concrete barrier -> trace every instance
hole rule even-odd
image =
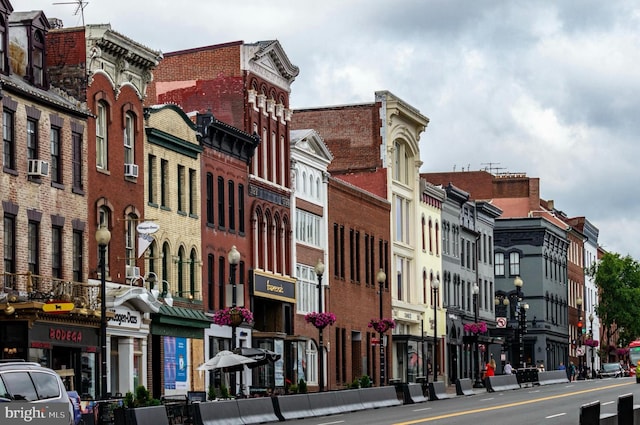
[[[317,392],[315,393],[309,393],[308,395],[310,406],[312,412],[314,417],[331,415],[341,413],[341,411],[337,404],[337,400],[335,394],[337,392]]]
[[[134,425],[169,425],[169,422],[166,409],[164,405],[160,405],[158,406],[141,407],[130,409],[126,409],[127,419],[127,423]]]
[[[404,404],[410,404],[428,401],[423,392],[422,384],[416,383],[407,383],[403,388],[403,398]]]
[[[485,380],[486,384],[487,392],[501,391],[519,389],[520,385],[516,376],[517,375],[499,375],[489,377]]]
[[[375,408],[402,405],[402,400],[399,400],[394,386],[383,386],[381,387],[375,387],[360,389],[360,399],[364,408]]]
[[[338,406],[341,412],[351,412],[363,410],[366,408],[362,403],[361,396],[362,393],[370,389],[368,388],[364,389],[352,389],[335,392]]]
[[[600,401],[590,403],[580,406],[579,425],[600,425]]]
[[[564,383],[568,383],[570,382],[568,378],[565,370],[554,370],[552,371],[538,372],[537,377],[538,375],[538,381],[539,385],[544,385]]]
[[[198,403],[194,404],[194,425],[244,425],[244,421],[241,419],[238,405],[236,400],[231,400],[227,401],[217,401]]]
[[[288,395],[273,397],[274,411],[281,421],[313,417],[314,415],[311,409],[308,394],[295,394],[293,395]]]
[[[452,398],[453,396],[447,393],[445,385],[441,380],[436,382],[429,382],[429,400],[433,401],[434,400],[439,400],[443,399]]]
[[[243,399],[237,399],[237,403],[241,418],[244,424],[255,424],[271,422],[278,422],[279,419],[275,412],[273,403],[270,397],[259,397],[261,398]]]
[[[462,379],[457,379],[456,382],[456,394],[459,395],[464,395],[468,396],[470,395],[474,395],[475,393],[472,387],[472,380],[469,378],[464,378]]]

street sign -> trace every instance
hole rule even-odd
[[[579,356],[583,356],[585,354],[586,350],[585,351],[585,346],[580,346],[576,348],[576,355]]]
[[[68,302],[47,302],[42,307],[43,311],[49,313],[63,313],[72,311],[74,308],[74,303]]]
[[[378,338],[371,338],[371,345],[374,346],[379,344],[380,343],[380,339]]]
[[[497,328],[506,328],[507,322],[507,318],[505,317],[499,317],[495,320],[497,320]]]

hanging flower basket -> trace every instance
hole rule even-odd
[[[368,328],[372,328],[379,333],[383,333],[390,329],[394,329],[396,325],[395,320],[388,318],[381,319],[371,319],[368,324]]]
[[[336,320],[336,316],[331,312],[321,313],[312,312],[305,315],[305,321],[312,324],[314,326],[319,329],[323,329],[327,326],[334,324]]]
[[[483,334],[487,332],[487,326],[486,322],[480,322],[476,323],[468,323],[464,324],[464,331],[475,335],[479,334]]]
[[[597,347],[599,346],[599,342],[600,341],[591,339],[587,339],[584,341],[584,345],[591,347]]]
[[[629,351],[628,348],[619,348],[616,350],[616,354],[620,357],[625,356],[627,355]]]
[[[222,326],[238,326],[244,322],[249,323],[253,323],[254,320],[252,312],[250,310],[243,307],[231,307],[219,310],[214,313],[212,320],[216,324]]]

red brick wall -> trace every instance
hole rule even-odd
[[[328,257],[330,264],[330,272],[323,278],[328,280],[330,287],[326,301],[327,309],[337,315],[337,323],[325,333],[330,343],[328,380],[331,388],[342,388],[344,383],[349,383],[366,372],[360,368],[362,360],[367,355],[369,363],[375,358],[375,367],[366,371],[370,376],[373,371],[379,376],[379,347],[367,346],[367,334],[372,331],[367,325],[370,319],[379,317],[380,300],[374,274],[372,278],[373,285],[367,285],[365,281],[364,241],[365,233],[375,237],[374,264],[375,273],[379,269],[378,240],[390,241],[390,225],[389,220],[390,206],[388,202],[372,196],[361,190],[345,184],[337,179],[331,178],[329,182],[328,197],[329,249]],[[333,228],[334,222],[345,227],[345,279],[335,278],[336,266],[334,262]],[[350,280],[350,252],[349,229],[354,229],[360,232],[361,249],[360,270],[361,281],[357,283]],[[383,292],[383,317],[391,317],[391,302],[389,290]],[[343,358],[341,346],[336,341],[336,329],[345,329],[347,338]],[[360,331],[362,338],[361,344],[352,344],[351,331]],[[346,372],[341,381],[336,381],[336,368],[341,368],[344,362]],[[302,334],[314,335],[313,328],[306,328]],[[352,346],[358,347],[360,352],[352,352]],[[352,371],[361,371],[359,375]],[[304,323],[299,326],[309,326]],[[377,381],[377,376],[371,376]]]
[[[133,88],[127,86],[123,87],[117,98],[109,81],[102,75],[96,74],[88,93],[88,106],[92,113],[96,114],[96,94],[102,92],[106,101],[110,104],[108,122],[108,172],[99,171],[96,167],[95,119],[90,120],[88,127],[88,154],[87,167],[89,190],[88,202],[89,220],[89,235],[93,235],[97,227],[97,201],[102,198],[108,201],[112,211],[111,232],[112,237],[109,248],[109,262],[111,277],[114,281],[124,282],[125,278],[125,211],[130,205],[137,209],[139,219],[144,219],[144,187],[143,180],[145,175],[144,140],[144,131],[142,105]],[[137,118],[135,140],[135,161],[138,166],[138,179],[133,181],[124,178],[123,107],[128,104],[132,105],[134,114]],[[90,272],[97,269],[97,255],[89,256],[90,277],[96,277]],[[89,252],[97,252],[97,243],[90,236],[89,241]],[[144,259],[137,259],[136,264],[144,275]]]
[[[333,174],[355,172],[365,170],[374,170],[382,166],[379,148],[382,142],[380,134],[380,118],[375,104],[363,104],[329,108],[295,110],[291,123],[291,129],[315,129],[326,143],[335,158],[329,166],[329,171]]]

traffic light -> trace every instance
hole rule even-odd
[[[578,324],[577,324],[579,331],[581,331],[583,327],[582,321],[578,321]]]

